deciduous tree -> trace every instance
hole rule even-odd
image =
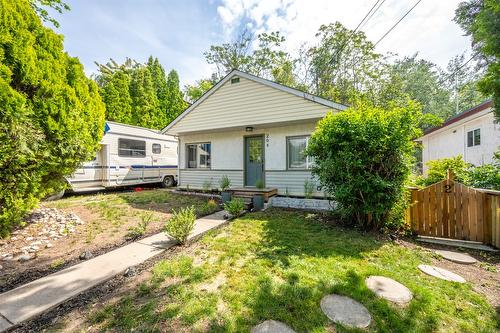
[[[454,19],[472,39],[472,46],[481,66],[486,66],[486,71],[484,77],[479,80],[479,87],[484,94],[488,96],[493,96],[493,100],[495,107],[495,117],[500,121],[500,21],[500,2],[497,0],[469,0],[461,2],[456,10]]]

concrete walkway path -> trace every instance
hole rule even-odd
[[[27,320],[37,316],[84,291],[93,287],[125,271],[128,267],[137,265],[173,246],[177,243],[164,233],[160,233],[124,246],[94,258],[49,275],[6,292],[0,295],[0,332],[4,331]],[[189,237],[190,241],[196,240],[207,232],[226,223],[223,217],[224,210],[197,220],[193,232]]]

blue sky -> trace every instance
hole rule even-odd
[[[174,68],[179,72],[182,85],[210,75],[212,69],[206,64],[203,54],[211,45],[228,41],[244,27],[258,33],[278,30],[287,37],[286,49],[294,54],[302,43],[315,44],[314,34],[321,24],[339,21],[353,30],[376,0],[357,0],[348,2],[341,0],[207,0],[66,0],[72,11],[53,15],[62,26],[55,30],[65,35],[65,47],[70,55],[79,57],[89,75],[95,71],[94,61],[103,63],[112,58],[120,62],[129,57],[144,62],[149,55],[156,56],[167,70]],[[452,20],[454,11],[459,1],[453,0],[440,1],[423,0],[396,29],[383,40],[377,48],[378,52],[393,52],[401,55],[410,55],[416,52],[422,57],[444,66],[452,56],[470,50],[470,42]],[[375,15],[363,29],[371,40],[376,41],[414,4],[416,0],[386,0]]]

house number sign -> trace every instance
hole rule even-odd
[[[266,147],[269,147],[269,143],[270,139],[269,138],[269,134],[267,134],[265,135]]]

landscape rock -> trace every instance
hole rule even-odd
[[[23,254],[16,257],[16,259],[17,261],[22,262],[28,261],[34,258],[36,256],[28,254]]]
[[[14,256],[5,256],[5,254],[24,252],[25,253],[35,253],[43,249],[52,247],[52,244],[48,246],[46,245],[70,234],[77,232],[76,226],[84,223],[78,216],[73,213],[65,213],[64,211],[54,208],[48,208],[42,207],[32,211],[32,212],[25,220],[27,225],[22,229],[12,231],[12,237],[6,240],[2,240],[3,244],[0,254],[4,260],[12,260]],[[62,231],[62,236],[58,233]]]
[[[267,320],[252,328],[251,333],[294,333],[296,332],[287,325],[281,322],[273,320]]]
[[[92,252],[88,251],[84,251],[84,252],[80,254],[79,259],[82,260],[88,260],[92,258],[93,258],[93,256]]]
[[[137,272],[137,268],[135,266],[132,266],[128,267],[125,271],[123,275],[126,277],[131,277],[135,276]]]
[[[322,310],[327,317],[334,322],[342,324],[347,326],[359,328],[365,328],[369,326],[372,319],[370,314],[366,308],[360,303],[348,297],[334,294],[323,297],[320,304]]]

